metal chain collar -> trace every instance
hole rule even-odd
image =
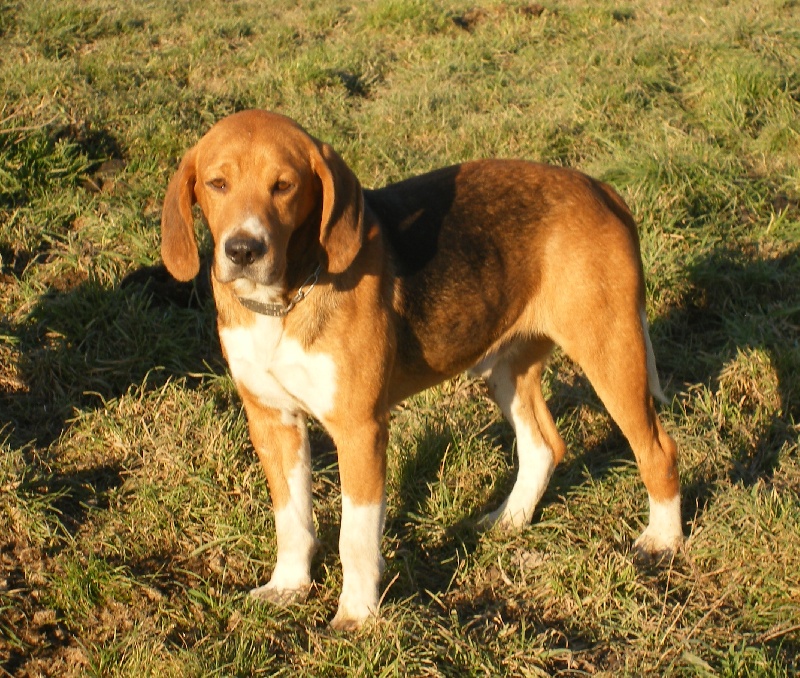
[[[317,283],[321,272],[321,265],[318,265],[315,271],[302,283],[297,292],[287,304],[273,303],[266,303],[240,297],[238,297],[240,303],[247,309],[259,314],[274,317],[284,317],[301,301],[309,294]]]

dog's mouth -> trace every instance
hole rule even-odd
[[[267,284],[256,281],[246,277],[239,277],[228,281],[237,297],[241,300],[245,300],[265,304],[283,304],[285,293],[283,284]]]

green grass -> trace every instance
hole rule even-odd
[[[221,3],[0,0],[0,623],[0,673],[15,675],[560,675],[791,676],[800,670],[800,8],[794,0],[695,2],[380,0]],[[268,578],[275,557],[274,526],[265,480],[248,441],[244,416],[220,355],[205,286],[174,286],[149,267],[158,263],[160,202],[178,158],[214,121],[235,110],[256,106],[282,111],[334,145],[369,187],[477,156],[525,157],[574,166],[615,184],[640,221],[653,340],[669,403],[661,417],[680,445],[688,550],[662,569],[637,568],[628,549],[646,521],[646,497],[628,448],[576,367],[557,355],[545,384],[550,403],[570,451],[555,475],[532,525],[516,536],[478,533],[473,519],[500,501],[514,477],[513,436],[479,384],[463,377],[411,400],[395,412],[391,431],[385,589],[381,619],[356,635],[329,631],[342,577],[337,553],[339,494],[335,455],[324,433],[312,427],[316,516],[323,548],[314,566],[314,587],[307,604],[280,610],[251,602],[245,591]]]

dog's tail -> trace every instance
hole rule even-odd
[[[648,384],[651,395],[657,400],[664,404],[668,402],[661,388],[656,366],[655,357],[649,333],[645,310],[643,308],[640,312],[640,316],[646,347],[646,361],[648,377]]]

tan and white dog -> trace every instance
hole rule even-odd
[[[340,547],[344,584],[333,627],[355,629],[377,611],[383,561],[379,550],[384,522],[387,435],[391,405],[467,369],[482,379],[516,432],[519,469],[511,494],[485,521],[505,527],[526,526],[566,448],[543,398],[540,381],[546,359],[555,343],[580,365],[633,449],[650,501],[650,521],[635,545],[643,553],[664,555],[683,542],[675,445],[657,420],[652,396],[661,394],[645,317],[643,273],[635,224],[624,202],[612,188],[576,171],[521,161],[486,160],[449,167],[375,190],[363,190],[353,173],[329,146],[314,139],[293,121],[273,113],[249,110],[221,119],[185,156],[167,191],[162,216],[162,260],[178,280],[191,280],[200,268],[191,206],[198,202],[214,238],[212,280],[222,347],[246,410],[252,442],[266,472],[275,511],[278,554],[271,580],[251,593],[279,604],[304,599],[310,586],[310,566],[317,544],[312,514],[311,471],[306,419],[309,414],[323,424],[337,446],[342,492]]]

